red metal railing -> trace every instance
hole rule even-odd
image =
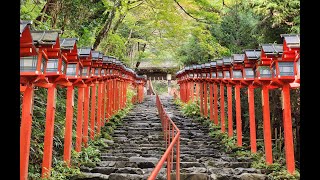
[[[152,172],[148,179],[148,180],[152,180],[156,179],[157,176],[164,163],[167,162],[167,180],[171,180],[171,171],[173,167],[174,153],[174,145],[176,145],[176,176],[176,180],[180,180],[180,131],[164,110],[162,103],[158,95],[156,95],[156,103],[161,121],[164,134],[164,138],[166,143],[166,150],[153,171]]]

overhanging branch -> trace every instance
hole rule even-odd
[[[174,0],[176,3],[181,9],[185,14],[199,22],[207,23],[207,22],[203,20],[205,19],[200,19],[195,17],[189,13],[181,6],[177,0]]]

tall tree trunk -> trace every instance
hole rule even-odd
[[[121,4],[121,1],[120,0],[116,0],[116,1],[113,8],[112,9],[110,14],[103,27],[100,31],[96,38],[95,42],[94,43],[93,48],[96,49],[100,43],[102,39],[107,37],[108,33],[110,30],[111,25],[114,18],[115,17],[115,13],[117,9]]]
[[[128,14],[126,13],[122,14],[121,14],[118,20],[113,28],[112,32],[116,32],[119,26],[122,22],[126,16]]]
[[[50,15],[53,10],[55,9],[55,4],[59,1],[55,0],[48,0],[47,2],[42,9],[39,15],[36,19],[38,21],[43,22],[47,20],[48,19],[44,16],[46,15]]]

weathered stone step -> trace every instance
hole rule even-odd
[[[107,180],[109,179],[109,175],[105,175],[100,173],[92,173],[82,172],[82,173],[71,178],[71,180]]]
[[[204,173],[180,173],[180,180],[210,180],[210,176],[208,174]],[[176,180],[176,175],[175,173],[171,173],[171,180]]]
[[[100,156],[101,160],[104,161],[129,161],[129,158],[121,156]]]

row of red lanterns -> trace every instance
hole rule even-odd
[[[77,48],[77,38],[60,38],[61,31],[53,30],[48,31],[38,30],[31,30],[32,21],[26,21],[20,20],[20,91],[23,95],[22,114],[20,132],[20,179],[27,179],[28,173],[32,119],[34,87],[48,88],[43,160],[42,167],[42,177],[49,177],[52,161],[53,136],[57,86],[67,88],[66,111],[66,119],[64,145],[64,159],[70,167],[71,159],[72,137],[72,129],[74,98],[74,89],[78,87],[78,105],[75,150],[80,153],[82,144],[87,148],[89,137],[92,141],[95,135],[100,134],[101,129],[112,115],[125,107],[127,101],[126,97],[127,89],[132,85],[138,94],[132,98],[132,103],[142,102],[143,98],[143,88],[146,82],[146,77],[137,75],[132,69],[125,66],[122,62],[111,56],[106,56],[99,51],[95,51],[88,47]],[[90,125],[89,122],[89,112],[90,94],[91,96],[91,104]],[[91,129],[90,136],[88,133],[89,125]]]
[[[236,125],[237,145],[242,147],[241,111],[240,92],[240,88],[248,87],[249,116],[250,126],[250,140],[251,150],[254,154],[257,150],[256,141],[256,132],[254,102],[254,88],[262,88],[262,98],[264,133],[264,139],[266,159],[267,164],[273,164],[269,100],[269,89],[282,89],[282,95],[283,121],[284,128],[285,150],[287,170],[292,174],[295,169],[294,150],[292,128],[290,97],[290,88],[300,88],[300,35],[294,34],[282,34],[283,44],[262,44],[260,49],[252,49],[244,50],[242,54],[234,54],[230,57],[224,57],[220,59],[199,65],[188,66],[176,73],[180,87],[180,97],[183,102],[193,101],[200,98],[200,107],[201,115],[207,117],[208,115],[208,93],[209,93],[210,119],[216,124],[218,124],[218,83],[220,86],[220,122],[222,132],[225,132],[224,86],[227,86],[228,108],[228,133],[229,137],[233,137],[232,120],[232,87],[235,87],[236,115]],[[194,85],[196,85],[196,98],[194,98]],[[209,85],[209,92],[207,91],[208,87]]]

